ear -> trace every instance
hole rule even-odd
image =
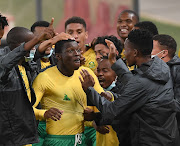
[[[167,55],[168,57],[168,50],[164,50],[162,54],[162,56],[164,59]]]
[[[140,54],[139,53],[137,49],[134,49],[134,57],[136,57]]]
[[[62,60],[60,59],[62,58],[60,54],[56,53],[55,55],[58,60]]]
[[[88,39],[88,31],[86,31],[85,34],[85,39]]]

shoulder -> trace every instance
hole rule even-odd
[[[57,67],[55,66],[51,66],[53,67],[48,68],[43,71],[39,73],[37,77],[41,78],[39,77],[44,78],[45,78],[49,76],[53,76],[51,75],[54,74],[57,69]]]

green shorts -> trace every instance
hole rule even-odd
[[[47,135],[46,130],[46,122],[44,121],[39,121],[38,128],[39,141],[41,142],[33,144],[32,146],[43,146],[43,144],[44,140]]]
[[[43,146],[86,146],[85,141],[85,136],[82,134],[78,134],[74,135],[47,135],[44,141]]]
[[[86,138],[85,141],[86,141],[86,145],[89,146],[96,146],[96,130],[92,127],[86,127],[85,125],[85,129],[84,134]]]

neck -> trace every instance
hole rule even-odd
[[[40,59],[44,62],[49,62],[49,58],[42,58]]]
[[[82,54],[83,54],[87,51],[87,47],[84,45],[81,49],[82,52],[83,50]]]
[[[148,56],[138,57],[137,62],[136,60],[136,64],[139,68],[141,65],[141,64],[149,62],[151,60],[151,56],[149,54]]]
[[[61,62],[58,62],[57,65],[58,70],[64,75],[69,77],[73,75],[74,74],[74,70],[71,70],[71,71],[67,69],[65,65]]]
[[[123,46],[124,46],[124,43],[126,38],[121,38],[120,36],[120,40]]]
[[[173,58],[166,57],[165,57],[161,59],[165,62],[171,61],[170,60]]]

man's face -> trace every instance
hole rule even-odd
[[[116,76],[115,72],[111,69],[111,66],[108,60],[109,59],[106,59],[102,60],[99,64],[97,68],[97,75],[99,82],[102,87],[106,89],[107,88],[111,85],[114,80],[115,80]]]
[[[98,63],[102,60],[103,56],[108,56],[110,50],[103,44],[99,44],[95,45],[95,46],[94,50],[96,55],[96,60]]]
[[[151,55],[155,55],[159,57],[160,58],[164,57],[163,56],[163,50],[160,45],[158,41],[154,40],[153,41],[153,49]],[[159,54],[158,55],[158,53],[159,53]]]
[[[132,43],[127,39],[126,38],[124,45],[124,51],[125,49],[124,53],[127,63],[128,66],[132,66],[135,65],[135,61],[136,63],[135,58],[135,48],[134,48]]]
[[[41,34],[46,28],[47,27],[42,27],[39,26],[35,27],[33,34],[34,32],[35,36],[37,34]]]
[[[81,49],[85,47],[85,42],[88,37],[88,33],[85,29],[83,25],[84,24],[76,23],[70,23],[72,24],[68,24],[65,31],[67,32],[65,33],[67,33],[74,37],[79,46],[80,49],[83,50]]]
[[[78,46],[77,42],[73,41],[75,42],[69,42],[71,43],[67,45],[69,46],[65,49],[64,48],[61,54],[61,60],[64,66],[67,70],[72,71],[77,70],[80,66],[80,59],[81,51]],[[66,47],[66,44],[65,45]]]
[[[125,40],[128,36],[129,32],[133,29],[134,26],[137,22],[137,20],[134,14],[125,12],[125,13],[120,14],[118,18],[117,25],[117,32],[119,36],[120,37]]]
[[[4,34],[4,28],[3,30],[1,24],[0,26],[0,46],[1,44],[1,40]]]

